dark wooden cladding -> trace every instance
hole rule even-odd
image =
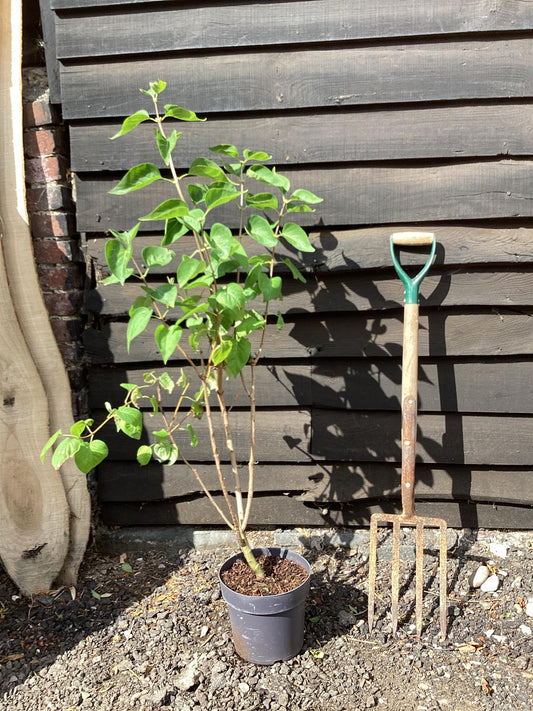
[[[310,277],[305,285],[287,275],[283,287],[283,299],[279,304],[278,310],[285,315],[331,312],[382,311],[400,308],[403,302],[404,290],[400,281],[392,279],[390,274],[368,275],[361,273],[335,274],[324,277]],[[423,281],[420,302],[423,307],[450,306],[533,306],[533,270],[495,272],[487,269],[464,272],[435,270]],[[123,287],[119,285],[110,285],[88,292],[85,303],[87,309],[94,313],[126,317],[132,303],[141,292],[137,284],[128,284]],[[183,314],[179,309],[169,310],[169,320],[175,319]],[[261,309],[262,299],[249,303],[252,308]],[[148,282],[148,286],[156,289],[158,282]]]
[[[319,503],[305,504],[288,496],[277,495],[258,497],[252,510],[251,525],[264,527],[288,525],[298,521],[301,526],[317,527],[324,526],[368,526],[371,514],[380,512],[401,513],[401,508],[398,501],[388,498],[379,502],[360,502],[327,508]],[[102,503],[102,515],[104,523],[111,526],[160,525],[198,525],[199,520],[203,525],[214,526],[220,525],[220,519],[210,503],[204,497],[192,501],[180,502],[168,501],[156,503]],[[451,528],[533,529],[533,508],[529,506],[514,506],[502,504],[479,504],[471,502],[428,502],[422,501],[417,504],[417,515],[444,518]],[[221,497],[217,497],[217,502],[221,503]]]
[[[261,411],[257,413],[257,427],[261,435],[257,440],[257,457],[259,461],[290,463],[326,460],[369,462],[376,461],[401,462],[401,448],[399,440],[400,420],[399,412],[368,412],[312,408],[311,410]],[[528,466],[533,460],[533,418],[524,416],[464,415],[455,413],[439,414],[420,413],[418,420],[417,460],[424,463],[504,466],[511,460],[515,466]],[[185,430],[178,439],[185,457],[191,461],[210,462],[212,458],[206,422],[201,420],[193,424],[199,440],[198,446],[194,449],[189,445],[189,434]],[[234,444],[238,461],[247,462],[249,455],[248,429],[249,417],[248,412],[234,411]],[[135,460],[135,451],[123,434],[110,430],[106,434],[111,460]],[[158,415],[148,415],[145,420],[145,432],[140,443],[152,443],[154,439],[151,432],[163,428],[163,419]],[[221,461],[229,462],[228,455],[220,451]]]
[[[280,45],[428,35],[440,36],[450,34],[529,29],[533,29],[533,11],[527,3],[507,2],[496,6],[488,0],[465,2],[454,0],[399,4],[393,0],[381,1],[378,7],[362,0],[347,2],[343,0],[283,2],[249,3],[180,3],[160,10],[156,3],[141,11],[126,8],[116,0],[104,4],[117,6],[114,11],[105,14],[57,15],[57,54],[62,59],[211,48],[250,47],[258,45]],[[55,1],[52,5],[57,9],[89,8],[100,4],[97,0]],[[295,20],[299,28],[295,32]]]
[[[305,318],[286,323],[281,332],[275,325],[268,325],[264,357],[272,361],[300,358],[345,358],[364,357],[375,358],[401,355],[402,317],[401,312],[395,315],[331,314],[318,318]],[[533,338],[533,326],[532,311],[517,313],[512,310],[494,309],[489,312],[477,311],[469,313],[438,311],[429,314],[421,313],[420,322],[420,357],[463,356],[476,357],[491,356],[530,355]],[[84,343],[88,356],[93,364],[161,362],[153,337],[154,328],[150,327],[133,341],[129,353],[126,347],[126,324],[122,322],[111,322],[99,328],[88,329],[84,335]],[[189,356],[194,356],[193,351],[188,351]],[[178,362],[177,357],[169,362]]]
[[[138,90],[160,76],[168,81],[167,96],[179,97],[179,104],[197,112],[276,111],[288,109],[456,100],[533,97],[533,68],[530,59],[533,49],[533,40],[527,38],[439,42],[437,47],[423,43],[352,47],[300,49],[203,54],[194,56],[194,81],[190,81],[193,57],[180,55],[161,59],[153,58],[107,63],[62,64],[61,87],[64,119],[77,119],[118,117],[130,114],[142,107],[152,108],[148,97],[139,97]]]
[[[327,360],[302,364],[287,363],[272,365],[261,365],[257,372],[256,389],[261,407],[322,408],[398,411],[400,400],[401,366],[399,357],[370,362],[365,358]],[[423,412],[451,412],[533,414],[533,360],[484,360],[432,359],[424,358],[419,367],[419,410]],[[152,369],[116,367],[92,368],[89,380],[90,407],[101,408],[101,391],[105,392],[108,400],[115,405],[121,402],[125,392],[120,383],[144,384],[143,374]],[[231,378],[225,382],[225,391],[238,408],[247,404],[239,381]],[[159,368],[156,372],[167,372],[177,379],[180,373],[180,368]],[[163,392],[164,407],[175,407],[173,397]],[[138,406],[150,409],[150,405],[140,401]],[[185,368],[189,380],[192,376],[192,370]]]
[[[489,222],[481,226],[466,224],[449,225],[436,223],[423,225],[423,229],[436,234],[438,245],[435,261],[435,266],[494,265],[504,265],[507,269],[510,265],[533,264],[533,227],[514,227],[504,223],[497,227]],[[310,231],[310,236],[315,252],[298,255],[298,262],[305,271],[323,274],[338,271],[358,273],[362,270],[390,267],[388,260],[390,233],[411,230],[413,225],[401,224],[357,229]],[[105,235],[91,236],[84,241],[85,252],[98,275],[108,276],[109,272],[105,258]],[[142,265],[142,250],[162,236],[141,234],[134,240],[134,256]],[[402,263],[422,267],[427,257],[419,251],[406,252],[402,256]],[[191,248],[191,242],[186,236],[171,246],[178,259]],[[245,238],[243,243],[248,254],[259,254],[264,249],[251,239]],[[167,275],[169,269],[152,267],[149,274]],[[294,257],[294,252],[281,246],[279,257]]]
[[[180,168],[187,168],[193,159],[203,154],[210,155],[208,148],[224,141],[242,148],[250,146],[266,151],[278,165],[364,161],[379,161],[496,156],[501,155],[533,155],[533,134],[530,127],[531,103],[501,103],[404,108],[400,107],[386,111],[354,109],[321,111],[315,114],[268,115],[262,118],[240,116],[229,119],[209,118],[206,122],[175,125],[184,132],[176,156]],[[121,122],[99,124],[75,123],[70,128],[72,170],[79,172],[124,171],[138,163],[151,162],[163,167],[163,162],[152,140],[153,128],[151,124],[142,124],[132,132],[111,142],[110,137],[119,131]]]
[[[387,166],[359,167],[350,166],[325,168],[320,171],[305,169],[284,168],[283,172],[291,181],[292,189],[306,187],[324,199],[315,213],[301,214],[299,223],[312,227],[319,224],[338,225],[428,221],[433,220],[460,220],[477,219],[481,213],[488,218],[533,217],[533,161],[502,160],[497,162],[469,162],[453,164],[406,167]],[[119,196],[107,194],[118,180],[88,178],[79,176],[75,182],[78,199],[77,225],[80,231],[92,232],[113,229],[129,229],[137,222],[137,217],[148,214],[153,206],[171,197],[170,185],[155,183],[141,191]],[[219,214],[232,227],[238,226],[239,215],[235,206],[229,206]],[[158,229],[154,222],[141,222],[141,231]],[[255,182],[251,192],[260,192]]]
[[[337,504],[391,496],[398,497],[400,493],[400,468],[392,464],[366,462],[356,466],[341,462],[329,462],[318,464],[298,464],[283,468],[278,465],[260,464],[255,469],[255,491],[262,495],[272,493],[274,483],[281,478],[285,492],[300,501]],[[523,504],[523,492],[533,492],[533,477],[531,472],[524,469],[507,470],[474,468],[463,466],[449,466],[443,470],[422,464],[417,467],[418,476],[415,491],[418,500],[461,500],[487,502],[487,493],[502,503]],[[102,464],[99,480],[101,497],[107,502],[136,501],[159,501],[172,498],[183,499],[197,494],[198,488],[194,474],[184,465],[163,466],[153,463],[144,467],[132,468],[128,462]],[[216,491],[218,486],[215,468],[211,465],[199,464],[198,469],[211,490]]]
[[[400,406],[403,287],[392,267],[388,240],[392,232],[418,230],[435,232],[438,244],[435,262],[421,288],[417,493],[417,513],[444,517],[450,526],[533,528],[533,133],[530,119],[533,94],[533,3],[511,0],[346,1],[342,0],[182,1],[142,0],[40,0],[56,18],[47,48],[60,67],[62,114],[69,127],[73,170],[76,174],[77,221],[91,275],[83,306],[89,322],[83,338],[89,366],[89,400],[96,418],[106,400],[119,404],[126,381],[142,384],[143,373],[161,366],[151,326],[126,349],[127,312],[134,287],[99,286],[108,271],[103,252],[108,229],[126,229],[171,194],[162,183],[120,198],[107,193],[127,169],[143,161],[162,165],[148,123],[116,141],[109,140],[129,113],[153,106],[138,90],[159,77],[169,83],[161,103],[177,103],[208,118],[206,122],[175,125],[184,133],[177,150],[179,171],[220,142],[267,151],[277,169],[291,179],[292,188],[305,187],[324,198],[314,214],[294,216],[308,230],[316,252],[298,256],[285,244],[281,254],[297,261],[307,276],[306,286],[287,278],[281,310],[286,322],[282,332],[269,322],[264,360],[257,372],[260,432],[253,526],[367,525],[372,511],[399,511]],[[135,465],[136,443],[110,431],[112,458],[99,469],[99,493],[104,521],[111,525],[217,525],[221,522],[185,466]],[[220,498],[206,436],[187,453]],[[247,460],[245,399],[237,397],[234,410],[240,459]],[[159,240],[162,223],[143,223],[133,248],[140,264],[144,247]],[[402,264],[416,271],[427,259],[424,251],[402,252]],[[216,217],[236,229],[240,217],[229,204]],[[142,403],[146,437],[161,424]],[[151,268],[149,278],[156,284],[174,275],[167,267]],[[175,375],[187,363],[178,353],[164,369]],[[171,245],[178,259],[189,249],[187,237]],[[237,395],[238,382],[229,380],[224,385],[231,398]],[[264,249],[245,238],[250,255]],[[181,345],[193,357],[185,333]],[[254,193],[265,187],[250,181]],[[194,426],[205,435],[205,421]]]
[[[398,462],[402,459],[399,443],[399,417],[397,413],[336,411],[313,409],[310,416],[305,410],[294,412],[260,412],[256,421],[262,434],[258,443],[257,456],[260,461],[304,462],[310,459],[340,459],[344,461],[374,461],[378,455],[380,460]],[[506,417],[474,415],[440,414],[436,415],[421,413],[418,419],[417,461],[427,463],[483,465],[504,465],[511,459],[515,465],[528,466],[533,460],[533,420],[527,417]],[[201,441],[194,454],[185,441],[181,448],[201,461],[211,460],[205,424],[199,423],[195,427]],[[247,413],[236,413],[237,434],[235,445],[240,461],[246,461],[248,454],[248,442],[244,435],[240,441],[240,433],[246,434]],[[114,435],[109,438],[111,450],[117,441],[116,458],[123,459],[130,448],[122,450]],[[308,439],[312,427],[313,440]],[[158,424],[154,416],[152,427]],[[241,414],[243,422],[238,422]]]

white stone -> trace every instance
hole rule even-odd
[[[529,617],[533,617],[533,598],[529,598],[526,607],[525,611],[527,616]]]
[[[179,676],[176,681],[176,685],[179,689],[183,691],[187,691],[196,685],[199,681],[200,676],[195,662],[193,662],[183,670]]]
[[[480,587],[481,592],[494,592],[499,588],[500,582],[498,576],[493,574],[486,579]]]
[[[508,548],[507,544],[494,542],[489,544],[489,549],[491,553],[501,558],[507,558]]]
[[[482,565],[477,568],[477,570],[469,577],[469,583],[470,587],[474,588],[478,588],[489,578],[490,574],[489,570],[486,566]]]
[[[531,635],[532,633],[532,628],[524,624],[521,624],[519,628],[523,634],[527,635]]]

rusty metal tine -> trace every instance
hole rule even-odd
[[[439,582],[440,602],[440,621],[441,641],[445,641],[447,630],[447,534],[447,526],[445,520],[440,523],[440,543],[439,568],[440,578]]]
[[[377,518],[372,514],[370,524],[370,540],[369,563],[369,575],[368,598],[368,622],[369,632],[372,630],[373,624],[375,600],[376,571],[377,563]]]
[[[391,574],[392,582],[391,599],[392,621],[392,630],[393,634],[396,634],[398,622],[399,588],[400,564],[400,521],[396,518],[393,522],[392,551],[392,569]]]
[[[416,525],[416,609],[416,627],[417,635],[420,636],[422,631],[422,617],[423,595],[423,562],[424,532],[424,527],[422,522],[418,521]]]

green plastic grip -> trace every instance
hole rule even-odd
[[[390,245],[393,264],[397,273],[404,285],[405,293],[404,302],[407,304],[417,304],[419,300],[419,287],[424,277],[430,268],[434,258],[436,249],[436,239],[434,233],[405,232],[405,233],[393,233],[390,238]],[[430,252],[427,261],[420,271],[412,278],[408,276],[400,264],[394,247],[399,246],[409,247],[414,246],[430,245]]]

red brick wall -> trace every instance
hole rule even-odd
[[[87,411],[86,396],[86,381],[81,336],[83,329],[83,319],[81,311],[85,274],[85,265],[80,249],[80,239],[75,229],[75,219],[68,163],[68,143],[66,133],[56,108],[49,103],[45,97],[24,104],[24,142],[27,206],[36,264],[43,296],[50,316],[50,321],[67,369],[71,383],[74,417],[85,416]]]

